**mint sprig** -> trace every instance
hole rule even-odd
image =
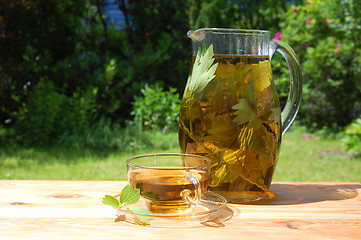
[[[122,190],[119,196],[119,201],[116,197],[109,195],[105,195],[101,202],[104,204],[110,206],[118,210],[126,208],[125,209],[128,211],[134,213],[134,214],[142,225],[146,225],[150,223],[151,217],[143,215],[148,215],[152,214],[147,210],[136,206],[125,206],[128,205],[135,204],[139,201],[140,197],[140,190],[136,188],[133,188],[132,185],[128,184]],[[117,221],[122,220],[126,220],[124,214],[123,216],[119,216],[116,220]]]

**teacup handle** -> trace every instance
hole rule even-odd
[[[191,181],[193,184],[195,189],[194,192],[194,197],[191,197],[187,192],[184,194],[184,198],[190,203],[193,205],[197,205],[200,201],[202,192],[201,189],[201,185],[197,178],[189,171],[185,171],[187,180]]]
[[[291,47],[287,43],[280,41],[276,40],[271,42],[270,49],[270,59],[276,51],[282,54],[286,61],[287,61],[290,72],[290,88],[288,96],[287,102],[281,114],[282,128],[282,136],[286,132],[291,125],[295,118],[299,109],[300,105],[301,98],[302,92],[302,78],[301,67],[298,59],[295,53]]]

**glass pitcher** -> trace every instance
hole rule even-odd
[[[187,32],[192,40],[193,54],[192,67],[185,89],[181,106],[178,131],[180,146],[183,152],[191,154],[197,154],[206,156],[212,160],[209,190],[223,195],[228,202],[243,203],[278,197],[269,190],[278,157],[282,134],[286,132],[295,118],[298,111],[301,98],[302,86],[302,78],[299,61],[293,50],[286,43],[279,41],[270,41],[270,32],[261,30],[222,29],[217,28],[205,28]],[[270,61],[275,51],[280,52],[287,61],[290,72],[290,89],[287,102],[282,112],[272,77],[271,65]]]

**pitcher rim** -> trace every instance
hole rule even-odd
[[[256,29],[247,29],[229,28],[198,28],[200,29],[193,30],[189,30],[187,33],[188,36],[193,33],[198,31],[202,31],[218,33],[227,33],[227,32],[231,34],[231,33],[246,34],[270,34],[270,31],[266,30]]]

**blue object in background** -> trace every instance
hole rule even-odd
[[[114,29],[120,30],[124,29],[125,23],[125,18],[123,13],[120,9],[117,0],[104,0],[104,10],[106,17],[106,22],[108,27],[112,25]],[[127,0],[126,3],[127,5]]]

